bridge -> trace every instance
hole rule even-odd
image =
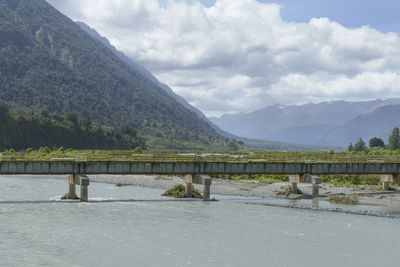
[[[186,175],[185,178],[187,186],[187,196],[191,196],[191,187],[193,183],[204,185],[204,200],[210,200],[210,194],[211,178],[203,175],[224,174],[238,175],[243,174],[283,174],[290,175],[290,180],[293,192],[297,192],[297,183],[304,181],[305,175],[359,174],[361,175],[374,174],[380,175],[384,190],[388,190],[389,183],[399,181],[400,167],[400,163],[386,162],[364,162],[340,163],[324,162],[320,163],[316,162],[272,162],[226,161],[222,162],[194,161],[187,162],[181,161],[84,161],[60,159],[54,160],[0,160],[0,175],[4,174],[13,175],[29,174],[36,175],[53,175],[64,174],[69,175],[69,196],[73,198],[76,197],[75,189],[77,184],[81,186],[81,201],[88,201],[88,193],[89,179],[86,175],[100,174],[121,175],[135,174],[150,175]],[[313,194],[318,194],[319,183],[321,183],[320,178],[313,178]]]

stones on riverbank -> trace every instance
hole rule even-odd
[[[344,195],[346,194],[336,194],[334,195],[330,195],[328,199],[331,202],[343,204],[357,204],[358,202],[358,195],[356,194]]]
[[[177,198],[186,198],[186,190],[184,185],[183,184],[180,184],[176,185],[161,195],[164,196],[165,196]],[[203,198],[199,191],[192,185],[192,198],[198,198],[202,199]]]

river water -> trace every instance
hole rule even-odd
[[[197,200],[173,200],[160,196],[163,190],[138,187],[118,187],[109,184],[93,183],[89,186],[89,203],[57,200],[68,188],[67,180],[52,179],[24,176],[0,176],[0,266],[400,266],[400,218],[386,218],[266,206],[263,199],[212,195],[221,201],[205,203]]]

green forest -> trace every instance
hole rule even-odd
[[[26,115],[19,113],[11,112],[6,104],[0,102],[0,150],[11,149],[17,150],[36,149],[47,146],[53,149],[61,147],[80,149],[132,149],[145,146],[144,138],[139,136],[136,130],[129,126],[125,126],[114,128],[94,125],[90,119],[79,119],[75,113],[69,113],[64,116],[50,114],[45,110],[39,115],[32,114]]]

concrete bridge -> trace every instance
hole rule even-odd
[[[187,191],[187,195],[191,197],[191,183],[204,184],[204,200],[210,200],[210,191],[211,179],[201,175],[224,174],[230,174],[234,175],[247,174],[284,174],[291,175],[290,178],[293,192],[297,192],[297,183],[304,181],[305,175],[355,174],[365,175],[368,174],[376,174],[381,175],[381,180],[383,184],[383,188],[387,190],[390,182],[394,182],[399,181],[400,167],[400,163],[368,163],[364,162],[356,163],[348,163],[282,162],[243,162],[239,161],[221,162],[206,162],[202,161],[196,162],[172,161],[150,161],[146,162],[138,161],[87,161],[81,162],[65,160],[37,161],[25,160],[27,161],[0,161],[0,174],[9,174],[13,175],[23,174],[44,175],[69,174],[69,193],[70,197],[76,196],[75,191],[76,184],[81,185],[81,201],[88,201],[88,192],[89,180],[85,175],[98,174],[122,175],[131,174],[168,175],[186,175]],[[319,185],[321,181],[318,177],[314,177],[313,182],[313,192],[318,194]]]

